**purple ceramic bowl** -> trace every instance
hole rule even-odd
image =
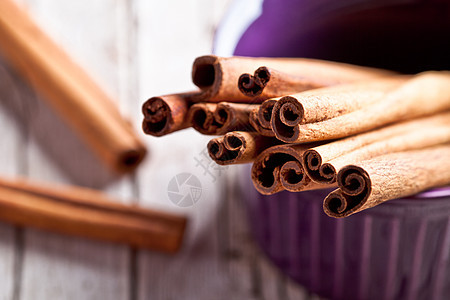
[[[257,241],[267,255],[282,271],[314,293],[332,299],[450,299],[450,188],[434,190],[409,198],[393,200],[343,219],[335,219],[327,216],[322,209],[323,198],[332,190],[320,190],[297,193],[283,192],[270,196],[261,195],[253,188],[248,167],[246,177],[246,203],[251,227]]]

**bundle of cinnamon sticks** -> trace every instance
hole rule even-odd
[[[277,58],[219,57],[210,55],[197,58],[192,67],[192,80],[199,90],[186,93],[150,98],[143,106],[144,119],[143,128],[148,135],[160,136],[191,127],[206,135],[219,135],[208,143],[207,148],[212,159],[220,165],[252,163],[252,179],[256,189],[263,194],[273,194],[283,190],[297,192],[334,186],[338,188],[324,199],[324,212],[339,219],[389,200],[414,194],[427,189],[450,184],[450,73],[443,71],[432,71],[411,75],[403,75],[388,71],[332,62],[297,58]]]

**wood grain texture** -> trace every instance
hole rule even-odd
[[[3,60],[0,59],[0,134],[4,142],[0,143],[0,172],[3,174],[15,175],[24,171],[23,165],[26,161],[23,150],[21,152],[21,145],[26,144],[26,137],[21,130],[25,126],[20,124],[14,117],[14,110],[21,110],[22,107],[13,105],[20,102],[21,93],[18,86],[20,81],[12,74],[6,66]],[[16,239],[16,231],[14,227],[4,223],[0,223],[0,272],[2,280],[0,280],[0,299],[12,299],[14,294],[14,284],[17,278],[16,270],[20,267],[16,263],[20,253],[17,246]]]
[[[24,299],[50,299],[54,298],[77,299],[81,297],[87,299],[109,298],[114,299],[127,299],[129,292],[128,272],[129,252],[126,247],[114,246],[30,230],[26,230],[24,237],[24,255],[20,295]],[[120,88],[117,72],[116,35],[112,30],[116,25],[116,17],[120,10],[117,3],[109,1],[100,1],[90,4],[85,1],[67,4],[42,1],[27,1],[30,11],[39,24],[56,40],[60,41],[69,52],[80,60],[95,77],[106,79],[103,87],[111,93],[116,94]],[[95,161],[82,144],[73,142],[74,138],[60,120],[46,107],[34,99],[30,98],[26,100],[36,102],[36,113],[30,121],[30,144],[27,150],[29,159],[28,176],[51,182],[76,183],[98,187],[112,181],[108,172]],[[126,180],[115,182],[108,190],[117,192],[127,187]],[[61,161],[71,160],[78,167],[68,168]],[[85,42],[91,46],[85,48]],[[68,153],[72,159],[67,158]]]

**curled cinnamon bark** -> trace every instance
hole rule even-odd
[[[221,103],[199,103],[192,105],[188,113],[188,119],[193,128],[203,134],[210,135],[220,135],[228,132],[237,130],[244,131],[253,131],[255,130],[249,122],[249,116],[252,110],[256,108],[258,105],[235,103],[219,102]]]
[[[255,129],[259,134],[266,136],[276,136],[272,130],[270,122],[271,120],[273,106],[275,105],[276,99],[268,99],[262,103],[259,107],[255,108],[250,114],[249,121],[250,123]]]
[[[309,177],[305,173],[301,164],[301,157],[304,151],[312,145],[280,145],[271,147],[262,152],[256,159],[252,168],[252,180],[255,187],[260,193],[270,195],[286,189],[290,191],[298,191],[321,188],[325,186],[321,184],[313,183]]]
[[[265,66],[283,72],[297,76],[304,76],[307,78],[314,78],[318,81],[325,81],[336,84],[358,80],[370,79],[376,77],[389,75],[393,73],[384,70],[362,67],[332,62],[308,59],[296,58],[268,58],[236,57],[221,57],[210,55],[197,58],[194,62],[192,70],[192,77],[193,83],[201,89],[202,93],[193,98],[200,103],[202,101],[215,102],[225,101],[230,102],[249,102],[254,98],[243,95],[237,86],[239,77],[244,73],[252,72],[260,66]],[[251,103],[260,103],[265,99],[261,99]]]
[[[271,126],[277,138],[285,142],[296,142],[300,137],[300,131],[299,126],[302,124],[318,122],[326,120],[355,111],[372,104],[385,95],[405,82],[407,77],[401,76],[397,76],[358,83],[318,89],[280,98],[273,106],[271,121]]]
[[[416,75],[372,104],[352,112],[326,120],[319,122],[298,125],[298,130],[284,137],[279,133],[277,137],[284,141],[295,142],[309,142],[340,138],[368,131],[381,126],[391,123],[425,116],[445,111],[450,109],[450,76],[448,72],[427,72]]]
[[[336,175],[339,170],[346,165],[389,153],[418,149],[433,146],[450,142],[450,111],[440,114],[404,122],[361,134],[348,138],[328,143],[305,151],[302,158],[302,162],[306,172],[313,181],[321,183],[332,183],[336,181]]]
[[[174,94],[156,97],[152,97],[143,104],[142,109],[144,116],[142,127],[144,132],[147,134],[159,137],[182,129],[188,128],[190,124],[187,118],[188,110],[190,106],[190,98],[195,93],[184,93],[182,94]]]
[[[323,87],[333,83],[327,82],[318,82],[313,79],[288,74],[264,66],[257,68],[253,75],[247,73],[240,75],[238,82],[238,88],[245,96],[259,99],[258,101],[290,94],[297,93],[308,90]]]
[[[221,137],[213,139],[209,142],[207,147],[210,157],[217,163],[221,165],[239,164],[252,162],[263,150],[278,143],[276,139],[265,137],[253,132],[241,132],[237,131],[235,132],[230,132]]]
[[[325,213],[331,217],[342,218],[392,199],[409,196],[433,187],[437,187],[450,184],[450,144],[422,149],[385,155],[361,162],[355,165],[349,165],[340,170],[337,177],[339,189],[332,192],[325,198],[323,206]]]

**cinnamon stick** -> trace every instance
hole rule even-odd
[[[72,186],[62,186],[57,188],[41,183],[36,183],[22,179],[10,179],[0,178],[0,220],[21,226],[28,226],[59,233],[118,243],[124,243],[134,247],[138,247],[172,253],[176,252],[180,248],[187,219],[183,217],[113,202],[110,198],[98,191]]]
[[[12,0],[1,0],[0,5],[0,49],[2,53],[26,80],[40,93],[44,96],[43,98],[70,126],[76,133],[97,155],[104,162],[115,170],[121,172],[127,172],[132,170],[138,165],[145,155],[146,149],[127,121],[123,120],[113,102],[93,81],[83,70],[68,57],[66,53],[55,44],[31,19],[25,11],[21,10]]]
[[[362,82],[318,89],[283,97],[277,99],[272,109],[271,126],[277,138],[285,142],[296,142],[300,137],[300,132],[299,127],[301,124],[318,122],[334,118],[362,108],[371,105],[391,91],[399,86],[408,79],[404,76],[397,76]]]
[[[251,98],[256,98],[260,101],[263,100],[301,92],[308,90],[336,84],[338,83],[328,81],[324,78],[318,79],[292,75],[285,73],[263,66],[255,70],[254,75],[245,73],[240,76],[238,82],[238,87],[242,94]],[[255,99],[252,101],[259,101]]]
[[[271,127],[271,122],[272,111],[276,101],[276,99],[268,99],[263,102],[260,106],[256,108],[250,113],[249,120],[250,123],[255,129],[259,134],[270,137],[275,136],[275,135]]]
[[[144,115],[144,119],[142,125],[143,131],[147,134],[155,136],[161,136],[180,130],[190,127],[190,122],[188,118],[188,111],[191,104],[190,98],[196,93],[192,92],[190,93],[186,93],[174,94],[150,98],[142,105],[142,111]]]
[[[209,155],[216,163],[221,165],[240,164],[252,162],[263,150],[278,143],[275,139],[262,136],[253,132],[244,132],[237,131],[233,132],[230,132],[221,137],[213,139],[207,145]]]
[[[261,194],[270,195],[284,190],[295,191],[315,189],[329,187],[323,184],[312,182],[305,172],[301,164],[302,153],[313,145],[304,145],[280,145],[271,147],[265,150],[256,158],[252,167],[251,175],[254,186]]]
[[[336,84],[358,80],[371,79],[376,77],[389,75],[393,73],[384,70],[362,67],[339,63],[309,59],[297,58],[272,58],[234,57],[221,57],[209,55],[196,58],[194,62],[192,70],[192,77],[193,83],[201,89],[202,93],[195,97],[195,101],[222,102],[220,101],[235,102],[244,102],[261,103],[264,99],[255,100],[251,97],[246,96],[241,93],[237,85],[239,77],[244,73],[249,73],[261,66],[265,66],[293,75],[306,77],[318,82],[325,81],[330,82],[330,84]]]
[[[450,142],[450,111],[445,113],[399,123],[379,129],[344,139],[328,143],[305,151],[302,158],[302,163],[304,167],[306,174],[313,180],[320,183],[334,183],[336,180],[336,175],[339,170],[346,165],[355,163],[389,153],[413,150],[433,146]]]
[[[192,105],[188,113],[188,119],[194,129],[205,135],[220,135],[228,132],[237,130],[244,131],[253,131],[255,130],[249,122],[249,116],[252,110],[256,108],[258,105],[235,103],[219,102],[221,103],[199,103]]]
[[[358,110],[330,119],[320,122],[298,125],[298,137],[294,131],[284,136],[278,131],[277,137],[284,141],[295,142],[307,142],[318,141],[341,138],[374,129],[390,123],[416,118],[445,111],[450,109],[450,76],[448,72],[425,72],[417,75],[372,104]]]
[[[339,189],[332,192],[325,198],[323,206],[325,213],[331,217],[340,218],[345,217],[393,199],[409,196],[433,187],[437,187],[450,184],[450,144],[420,150],[408,151],[384,155],[352,165],[348,165],[339,171],[337,178]]]

